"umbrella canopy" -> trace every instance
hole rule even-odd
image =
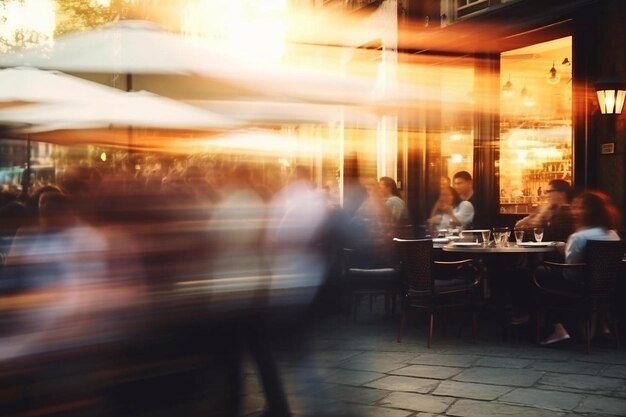
[[[26,65],[75,73],[101,73],[126,75],[126,91],[144,89],[179,99],[214,99],[216,94],[221,98],[235,99],[241,97],[286,100],[294,99],[322,103],[343,103],[356,104],[375,99],[375,82],[371,80],[340,76],[336,74],[285,68],[261,63],[251,63],[228,56],[174,33],[168,32],[152,22],[137,20],[123,20],[105,25],[97,29],[74,33],[58,37],[52,47],[31,48],[0,56],[0,67]]]
[[[56,39],[53,47],[33,48],[10,54],[6,54],[0,58],[0,66],[30,65],[41,68],[54,69],[70,72],[107,72],[120,74],[135,73],[158,74],[188,74],[200,72],[215,61],[218,57],[207,49],[191,42],[180,36],[168,32],[157,25],[147,21],[131,20],[121,20],[93,30],[78,32],[62,36]]]
[[[127,93],[122,92],[106,99],[49,104],[37,104],[8,109],[0,111],[0,124],[23,126],[33,126],[28,130],[32,133],[49,130],[52,125],[56,131],[60,126],[65,129],[100,128],[106,128],[114,126],[128,126],[140,128],[194,130],[208,130],[235,126],[239,124],[234,120],[200,108],[169,99],[147,92],[133,92]]]
[[[223,82],[227,85],[219,87],[220,94],[250,95],[251,84],[242,90],[237,82],[245,77],[241,73],[252,74],[252,70],[243,63],[215,52],[204,46],[165,30],[152,22],[137,20],[122,20],[101,26],[100,28],[68,34],[56,38],[53,47],[29,48],[0,56],[0,67],[10,67],[24,65],[75,73],[126,74],[126,91],[145,89],[161,94],[161,89],[178,82],[181,76],[204,75],[195,79],[194,88],[186,88],[191,91],[197,88],[203,89],[208,94]],[[168,76],[165,84],[157,77]],[[211,78],[208,86],[206,76]]]
[[[91,101],[106,100],[113,98],[122,93],[119,90],[58,72],[41,70],[34,68],[20,67],[0,70],[0,102],[3,108],[26,103],[47,103],[73,101],[83,101],[87,99]]]

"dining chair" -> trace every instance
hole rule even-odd
[[[626,251],[626,241],[607,241],[589,240],[585,248],[585,262],[578,264],[568,264],[545,261],[534,273],[533,280],[537,302],[537,318],[536,339],[540,340],[541,325],[547,310],[565,311],[576,314],[583,323],[586,353],[590,353],[592,334],[592,321],[600,306],[605,307],[612,317],[614,334],[618,347],[620,342],[619,333],[619,315],[617,309],[621,300],[617,299],[618,280],[623,277],[623,264],[622,260]],[[540,277],[544,270],[562,274],[562,272],[579,274],[582,279],[582,284],[579,288],[566,290],[547,287]]]
[[[369,299],[369,311],[373,311],[374,299],[378,296],[385,296],[385,312],[395,312],[397,296],[401,289],[401,282],[397,265],[391,256],[383,255],[377,256],[368,251],[351,248],[343,248],[343,271],[342,275],[344,299],[348,298],[349,302],[348,314],[352,316],[352,320],[356,322],[358,308],[364,298]]]
[[[468,259],[453,261],[433,261],[433,245],[431,239],[421,239],[409,240],[394,238],[399,260],[400,273],[403,277],[404,285],[402,304],[402,314],[397,337],[397,341],[401,343],[408,313],[413,309],[426,311],[428,315],[428,328],[427,347],[431,347],[433,334],[435,313],[441,309],[470,308],[472,315],[472,336],[475,343],[477,330],[476,317],[476,309],[479,297],[479,287],[482,275],[481,270],[474,263],[474,259]],[[439,271],[436,278],[434,274],[435,266]]]

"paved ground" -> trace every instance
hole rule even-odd
[[[618,349],[607,343],[595,343],[591,355],[585,355],[582,343],[573,341],[553,348],[537,347],[522,336],[508,342],[502,342],[496,325],[483,318],[478,344],[471,344],[468,328],[461,338],[457,338],[457,326],[450,323],[446,336],[437,331],[432,349],[425,347],[424,320],[415,319],[407,328],[405,340],[400,345],[394,340],[398,318],[378,313],[362,312],[358,324],[347,324],[344,320],[334,317],[324,320],[313,329],[303,348],[278,358],[294,416],[329,416],[406,417],[439,415],[469,417],[512,416],[547,416],[626,415],[626,349]],[[246,394],[244,404],[246,415],[257,416],[264,407],[264,398],[253,367],[249,364],[245,378]]]

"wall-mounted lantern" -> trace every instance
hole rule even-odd
[[[598,99],[600,109],[602,114],[621,114],[624,107],[624,103],[626,98],[626,83],[618,75],[611,75],[600,79],[595,83],[595,87]]]

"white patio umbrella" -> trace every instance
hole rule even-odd
[[[25,67],[0,69],[0,109],[11,108],[15,106],[31,103],[54,103],[89,100],[93,102],[101,100],[108,100],[122,93],[118,90],[55,71],[47,71]],[[27,134],[26,165],[27,174],[24,178],[28,183],[31,164],[31,137]],[[27,183],[24,188],[29,188]]]
[[[34,126],[46,125],[85,126],[129,126],[141,128],[196,130],[203,130],[231,126],[237,124],[234,119],[222,116],[210,111],[144,91],[138,92],[120,92],[108,98],[94,101],[89,100],[27,105],[0,111],[0,123],[15,125],[20,124]]]
[[[104,25],[96,29],[68,34],[56,38],[53,47],[31,48],[0,56],[0,67],[26,65],[75,73],[120,74],[126,76],[126,91],[146,89],[146,83],[141,82],[145,76],[150,84],[157,85],[154,75],[204,75],[211,78],[212,84],[208,87],[213,89],[219,81],[232,81],[231,87],[236,90],[236,81],[242,72],[253,73],[245,64],[212,51],[208,48],[174,33],[168,32],[152,22],[137,20],[123,20]]]
[[[174,100],[169,99],[147,92],[120,93],[108,99],[91,102],[72,102],[52,104],[40,104],[28,105],[0,111],[0,123],[20,128],[14,131],[19,134],[28,134],[38,140],[62,143],[75,143],[79,141],[83,143],[101,143],[123,145],[125,139],[128,146],[133,147],[132,138],[144,134],[134,131],[128,131],[128,127],[155,130],[150,134],[163,137],[177,135],[187,135],[191,132],[208,132],[225,130],[241,125],[236,120]]]
[[[152,22],[137,20],[121,20],[95,29],[61,36],[56,39],[53,46],[27,49],[0,56],[0,67],[26,65],[75,73],[119,74],[126,77],[125,91],[142,89],[179,99],[205,99],[223,98],[232,99],[238,97],[305,101],[317,103],[356,104],[377,100],[375,89],[375,81],[356,77],[344,77],[337,74],[318,71],[288,68],[256,62],[252,63],[225,55],[174,33],[168,32]]]
[[[119,94],[119,90],[56,71],[46,71],[30,67],[15,67],[0,70],[0,104],[3,108],[26,103],[54,103],[72,101],[98,100],[109,99]]]

